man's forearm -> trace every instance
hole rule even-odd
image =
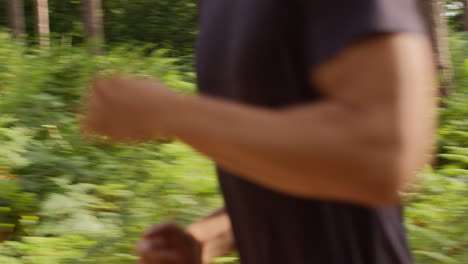
[[[392,173],[390,165],[394,158],[392,136],[375,135],[380,132],[373,119],[365,115],[331,102],[307,105],[279,111],[253,107],[205,97],[199,98],[183,98],[176,106],[172,106],[173,111],[166,122],[168,133],[179,137],[215,160],[222,166],[254,182],[281,192],[303,197],[333,199],[370,204],[381,203],[390,201],[379,201],[379,197],[391,182],[385,173]]]
[[[372,205],[382,205],[396,202],[399,188],[423,166],[431,149],[433,126],[433,98],[434,76],[430,45],[426,39],[418,35],[406,34],[390,34],[374,36],[352,46],[344,52],[310,71],[311,86],[318,88],[322,95],[322,101],[281,109],[269,109],[202,96],[197,98],[179,96],[166,89],[158,82],[117,78],[99,81],[94,84],[93,96],[88,105],[88,117],[84,124],[87,130],[102,134],[118,140],[143,140],[167,135],[179,137],[212,158],[223,167],[255,183],[280,192],[301,197],[344,201]]]

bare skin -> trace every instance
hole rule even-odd
[[[235,243],[234,236],[232,232],[230,220],[224,208],[222,208],[206,218],[192,224],[187,228],[187,232],[194,236],[199,241],[202,246],[202,261],[204,264],[209,263],[213,259],[224,255],[235,250]]]
[[[165,263],[178,264],[197,264],[201,263],[206,264],[210,263],[212,259],[222,256],[235,250],[235,243],[231,228],[230,221],[223,207],[211,215],[199,221],[192,224],[185,230],[173,223],[168,222],[151,226],[143,235],[141,240],[137,245],[136,250],[140,258],[139,264],[161,264]]]
[[[140,257],[139,264],[201,264],[202,257],[201,244],[193,237],[175,224],[170,222],[159,224],[151,227],[143,234],[142,239],[137,246],[137,252]]]
[[[277,110],[267,109],[205,96],[192,97],[182,96],[168,90],[162,84],[148,80],[136,80],[122,77],[96,81],[93,86],[93,93],[88,103],[88,112],[84,124],[87,130],[119,140],[139,140],[152,139],[162,136],[175,136],[186,142],[211,158],[223,167],[250,181],[279,192],[298,197],[341,201],[374,207],[393,205],[398,203],[400,191],[427,162],[431,152],[435,118],[435,76],[430,45],[424,37],[412,34],[384,34],[370,37],[355,44],[311,71],[310,78],[311,84],[320,89],[325,98],[320,102],[293,106]]]

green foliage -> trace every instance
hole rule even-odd
[[[182,73],[175,59],[166,57],[167,51],[157,49],[150,53],[151,47],[143,46],[136,49],[122,46],[111,51],[107,56],[99,57],[89,56],[85,48],[63,44],[54,44],[51,50],[39,50],[20,47],[9,40],[7,34],[0,33],[0,160],[0,240],[10,239],[0,245],[0,263],[26,263],[30,264],[49,263],[134,263],[133,248],[141,232],[150,224],[169,218],[184,225],[221,206],[212,164],[185,145],[177,142],[130,145],[113,144],[102,140],[83,140],[78,127],[80,99],[85,93],[87,84],[94,74],[107,74],[126,73],[141,76],[157,76],[167,84],[180,92],[190,93],[194,90],[193,75]]]
[[[131,1],[115,0],[110,1],[104,1],[104,12],[106,21],[105,28],[106,38],[112,43],[137,41],[147,43],[157,43],[160,47],[172,49],[171,55],[180,56],[191,56],[194,51],[194,46],[197,27],[196,1],[192,0],[135,0]]]
[[[452,35],[451,40],[452,53],[455,70],[455,80],[456,88],[454,93],[445,101],[446,107],[440,110],[441,119],[438,137],[439,141],[437,153],[436,165],[421,174],[421,183],[418,192],[407,194],[409,202],[406,211],[406,220],[414,255],[418,263],[468,263],[468,198],[468,144],[468,65],[467,61],[468,47],[468,39],[466,33],[461,33]]]
[[[103,5],[103,11],[104,29],[106,42],[112,46],[131,43],[138,45],[146,43],[156,44],[159,49],[169,49],[171,56],[178,57],[191,64],[194,51],[194,46],[197,29],[197,13],[196,0],[104,0]],[[82,44],[84,40],[84,27],[80,0],[49,0],[50,28],[54,40],[61,40],[65,39],[73,44]],[[30,38],[34,40],[35,30],[35,18],[34,1],[24,1],[25,8],[26,32]],[[6,5],[6,0],[0,0],[0,26],[7,26]]]
[[[96,140],[83,140],[78,129],[80,99],[86,91],[87,84],[94,74],[126,73],[142,76],[157,76],[179,92],[189,93],[194,91],[193,49],[196,32],[196,6],[194,0],[106,0],[103,7],[106,39],[109,51],[106,56],[92,57],[82,45],[83,39],[83,27],[79,0],[49,0],[53,41],[51,49],[43,50],[25,47],[9,40],[6,32],[0,32],[0,242],[0,264],[55,264],[106,263],[127,264],[134,263],[133,247],[142,230],[152,223],[170,218],[184,225],[209,212],[221,204],[216,185],[212,164],[185,145],[178,142],[131,145],[122,145]],[[468,263],[468,121],[468,34],[454,32],[450,38],[455,69],[456,92],[444,103],[448,106],[440,110],[441,119],[436,163],[422,174],[418,192],[405,194],[408,205],[406,211],[406,222],[415,259],[418,264]],[[445,0],[452,12],[448,18],[453,32],[461,29],[460,1]],[[25,1],[28,35],[33,36],[33,12],[32,1]],[[5,24],[5,0],[0,2],[0,23]],[[235,257],[219,258],[215,263],[234,263]]]
[[[406,209],[407,225],[410,232],[411,243],[414,249],[413,251],[418,263],[465,263],[468,258],[468,251],[465,249],[468,244],[468,221],[468,201],[466,198],[468,187],[468,183],[464,173],[454,175],[453,170],[450,174],[446,174],[441,170],[425,172],[422,176],[423,183],[421,190],[411,198],[411,202]]]

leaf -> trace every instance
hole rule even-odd
[[[0,263],[3,264],[21,264],[23,263],[18,260],[18,259],[10,257],[2,256],[0,254]]]
[[[468,164],[468,156],[464,155],[456,154],[440,154],[437,156],[448,160],[455,161],[457,161],[462,162]]]
[[[220,257],[215,259],[214,258],[213,263],[233,263],[239,260],[237,257]]]
[[[440,261],[443,263],[458,263],[455,259],[448,256],[444,254],[436,252],[426,251],[418,250],[414,250],[413,253],[415,254],[424,256],[434,260]]]
[[[447,168],[449,169],[441,169],[437,171],[437,172],[441,174],[454,175],[468,175],[468,170],[464,169],[454,169]]]

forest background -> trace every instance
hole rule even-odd
[[[141,233],[150,224],[170,218],[184,226],[221,206],[213,163],[180,142],[163,141],[153,144],[123,145],[100,141],[83,140],[78,127],[78,112],[81,97],[91,77],[97,74],[126,73],[141,76],[156,76],[181,93],[195,93],[194,46],[197,30],[197,6],[193,0],[0,0],[0,52],[0,264],[99,264],[104,263],[125,264],[136,263],[133,248]],[[436,159],[419,175],[418,192],[403,194],[406,205],[405,218],[413,254],[418,264],[468,263],[468,34],[467,1],[420,0],[421,12],[427,21],[440,74],[440,121]],[[216,259],[216,263],[237,263],[236,255]]]

